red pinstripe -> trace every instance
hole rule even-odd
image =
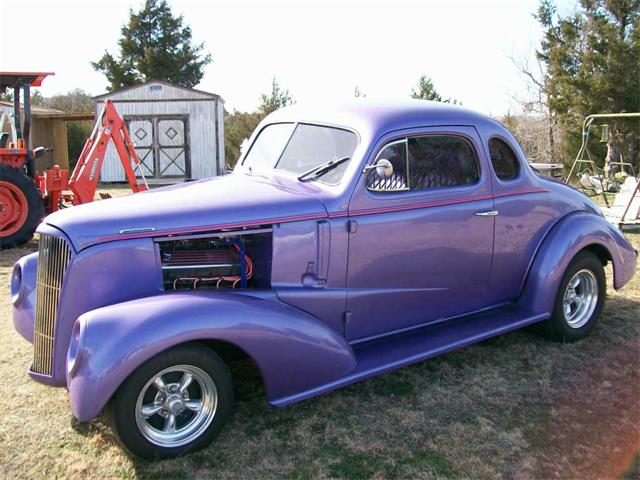
[[[267,224],[281,223],[305,220],[312,220],[326,218],[341,218],[351,216],[358,216],[411,210],[441,206],[460,204],[489,199],[533,193],[542,193],[548,191],[541,188],[533,188],[522,190],[473,196],[461,199],[456,199],[379,208],[360,210],[349,212],[333,212],[328,214],[309,214],[258,220],[233,223],[209,225],[135,234],[127,234],[114,236],[100,237],[98,241],[103,242],[127,239],[155,237],[169,235],[194,233],[212,230],[230,229]]]

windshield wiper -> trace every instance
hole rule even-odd
[[[318,178],[328,172],[332,170],[338,166],[350,160],[350,157],[343,157],[338,159],[329,161],[319,165],[303,173],[296,178],[301,181],[312,180]],[[312,175],[314,176],[311,178],[306,178]]]

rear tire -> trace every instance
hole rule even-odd
[[[230,374],[223,360],[211,349],[201,344],[190,344],[173,348],[157,355],[144,363],[127,378],[115,394],[110,406],[111,423],[118,440],[132,454],[145,458],[171,458],[203,448],[209,444],[220,432],[231,412],[233,401],[233,388]]]
[[[576,255],[567,268],[564,274],[557,293],[552,317],[543,323],[544,332],[548,337],[561,342],[571,342],[579,340],[587,336],[595,326],[603,309],[606,292],[606,278],[601,260],[594,254],[588,251],[584,251]]]
[[[34,181],[20,170],[0,163],[0,248],[9,248],[21,245],[31,240],[38,225],[44,216],[44,204],[41,194]]]

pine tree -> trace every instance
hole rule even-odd
[[[261,102],[259,108],[259,112],[264,116],[280,108],[293,104],[294,101],[288,89],[282,89],[274,76],[272,81],[271,92],[268,94],[261,94]]]
[[[427,75],[423,74],[419,79],[416,88],[412,88],[411,94],[411,98],[435,101],[439,102],[457,104],[461,104],[461,102],[451,98],[443,98],[441,94],[437,91],[431,78]]]
[[[411,92],[411,97],[415,99],[419,99],[436,101],[440,102],[444,101],[442,97],[436,90],[432,80],[428,75],[422,74],[419,79],[416,88],[413,88]]]
[[[128,86],[140,84],[150,80],[161,80],[186,87],[193,87],[199,83],[204,74],[204,67],[211,62],[211,54],[203,54],[204,44],[193,44],[191,28],[185,24],[182,16],[173,16],[171,9],[166,0],[146,0],[144,7],[138,13],[131,10],[128,23],[122,26],[119,44],[120,51],[118,59],[106,51],[100,60],[91,64],[96,71],[104,73],[109,83],[109,92]]]
[[[640,108],[640,0],[581,0],[579,9],[574,13],[563,17],[558,15],[552,0],[543,0],[535,16],[543,28],[543,37],[537,55],[545,67],[544,84],[550,107],[566,133],[564,146],[568,153],[574,156],[581,140],[581,123],[586,115],[597,113],[637,112]],[[609,155],[615,156],[620,147],[620,141],[625,132],[633,132],[632,138],[637,138],[638,124],[637,120],[626,123],[620,120],[609,120]],[[605,155],[599,152],[600,159]]]

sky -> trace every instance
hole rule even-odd
[[[170,0],[174,14],[181,14],[192,29],[194,41],[203,42],[213,58],[197,88],[218,94],[224,98],[227,110],[252,111],[258,106],[261,92],[269,92],[273,77],[299,102],[321,102],[353,98],[355,86],[369,98],[382,99],[406,98],[422,73],[429,74],[441,95],[459,100],[467,107],[492,115],[518,111],[520,106],[514,97],[527,97],[526,86],[510,58],[524,59],[535,68],[534,52],[542,33],[532,14],[537,8],[538,0],[385,0],[297,0],[209,0]],[[117,55],[121,25],[127,21],[130,7],[138,11],[143,0],[90,0],[0,0],[0,71],[54,71],[56,76],[45,79],[41,93],[48,96],[80,88],[94,95],[105,93],[107,84],[103,75],[93,70],[89,62],[99,60],[105,50]],[[558,0],[560,13],[575,9],[576,0]]]

